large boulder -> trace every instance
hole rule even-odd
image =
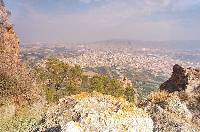
[[[180,91],[184,91],[188,93],[194,92],[195,91],[199,88],[200,84],[200,71],[199,69],[185,68],[181,67],[181,66],[176,64],[173,68],[173,72],[171,78],[165,82],[160,86],[160,90],[164,90],[170,92]]]
[[[150,117],[141,109],[140,109],[121,98],[115,98],[111,96],[102,94],[95,92],[91,93],[83,93],[64,98],[60,100],[58,105],[51,107],[45,115],[40,128],[38,131],[54,130],[56,127],[58,131],[70,132],[71,131],[79,132],[88,131],[97,131],[101,132],[108,131],[140,131],[151,132],[153,129],[153,123]]]
[[[186,103],[187,107],[191,112],[193,115],[193,122],[197,123],[200,127],[200,70],[198,69],[188,68],[184,68],[176,64],[173,68],[173,72],[171,78],[160,86],[160,90],[163,91],[163,90],[166,91],[173,93],[178,91],[179,97],[179,98],[183,100],[182,102]]]
[[[144,107],[148,113],[149,113],[152,118],[154,122],[154,131],[166,131],[175,132],[179,131],[188,132],[196,132],[200,131],[200,71],[197,69],[188,68],[184,68],[179,65],[175,64],[173,68],[173,72],[171,78],[165,82],[160,86],[160,91],[152,93],[148,100],[144,103]]]

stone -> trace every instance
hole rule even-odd
[[[188,68],[184,68],[179,65],[175,64],[173,68],[173,72],[171,78],[165,82],[160,86],[160,90],[164,90],[170,92],[181,91],[185,91],[186,93],[190,93],[199,88],[200,84],[200,70],[196,69]]]
[[[50,128],[55,126],[60,125],[63,132],[72,131],[97,131],[101,132],[108,131],[140,131],[151,132],[153,129],[153,124],[152,120],[145,111],[136,107],[134,104],[131,104],[122,98],[116,98],[109,95],[105,95],[95,92],[90,93],[81,93],[77,95],[73,95],[60,100],[59,104],[50,108],[46,114],[46,122],[40,127],[45,128]]]
[[[160,103],[148,102],[146,106],[145,105],[145,110],[148,112],[152,119],[154,123],[154,132],[159,132],[161,131],[166,132],[170,131],[171,132],[180,132],[178,131],[185,132],[196,132],[200,131],[200,128],[198,123],[193,122],[194,115],[190,109],[188,107],[186,102],[182,102],[179,98],[179,96],[174,94],[163,102]]]
[[[20,54],[19,39],[12,25],[9,20],[9,17],[11,13],[7,10],[3,1],[4,0],[0,0],[0,84],[0,111],[3,110],[9,109],[12,111],[7,111],[2,114],[6,116],[7,112],[10,115],[15,116],[16,114],[17,113],[14,113],[19,111],[21,105],[26,106],[32,106],[32,107],[28,109],[40,113],[40,111],[43,107],[45,103],[44,97],[41,95],[43,95],[43,91],[38,87],[30,72],[26,67],[20,60]],[[11,105],[7,106],[5,100],[9,100],[11,103],[12,101]]]
[[[18,63],[20,62],[19,59],[20,50],[19,45],[19,40],[14,30],[12,25],[9,20],[9,13],[6,9],[4,5],[4,2],[1,0],[0,3],[0,59],[0,75],[3,72],[7,74],[15,74],[16,70],[17,72],[17,68],[20,64]]]
[[[145,107],[146,111],[150,114],[154,122],[154,131],[166,131],[175,132],[179,131],[188,132],[195,132],[200,131],[200,76],[200,69],[186,68],[176,64],[173,68],[173,72],[170,78],[160,86],[160,93],[163,92],[167,95],[166,98],[163,98],[158,95],[160,94],[153,94],[156,95],[151,97],[159,96],[157,98],[160,98],[161,101],[157,102],[153,101],[153,99],[145,103]]]

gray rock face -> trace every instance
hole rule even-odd
[[[164,90],[169,92],[182,91],[187,91],[185,92],[190,93],[192,92],[198,88],[199,88],[200,84],[200,70],[196,69],[188,68],[184,68],[176,64],[173,68],[173,72],[171,78],[160,86],[160,90]]]
[[[157,103],[151,102],[150,101],[146,107],[145,106],[146,111],[148,111],[152,118],[154,123],[154,131],[157,132],[199,132],[200,130],[199,124],[195,122],[193,122],[194,115],[190,109],[188,107],[186,102],[184,102],[179,99],[178,95],[170,95],[172,96],[162,102]]]
[[[53,128],[61,126],[61,131],[64,132],[74,131],[75,132],[90,132],[88,131],[97,132],[114,131],[118,132],[125,131],[135,131],[139,132],[140,131],[151,132],[153,129],[153,124],[152,120],[145,111],[136,107],[136,106],[130,104],[122,98],[115,98],[111,96],[94,92],[92,93],[83,93],[76,95],[71,96],[60,100],[60,103],[56,106],[51,107],[46,114],[45,121],[40,130],[44,131],[49,128]]]

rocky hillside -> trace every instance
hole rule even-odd
[[[199,89],[200,85],[200,69],[184,68],[178,65],[174,65],[173,70],[173,72],[171,78],[160,86],[160,89],[163,90],[170,92],[180,91],[184,91],[189,94],[194,91]]]
[[[0,131],[20,131],[22,122],[27,122],[34,114],[39,113],[43,107],[44,103],[43,91],[37,86],[35,81],[31,75],[28,69],[20,62],[19,55],[20,55],[19,40],[15,32],[12,24],[10,23],[9,18],[10,12],[5,8],[4,1],[0,0],[0,114]],[[27,116],[26,120],[23,119]]]
[[[58,131],[69,132],[71,131],[76,132],[87,132],[91,131],[95,132],[116,131],[122,132],[121,131],[151,132],[153,129],[153,124],[152,120],[145,111],[136,107],[135,105],[129,103],[122,98],[115,98],[109,95],[105,95],[95,92],[91,93],[83,93],[76,95],[70,96],[59,100],[59,104],[54,106],[50,107],[43,119],[43,121],[37,131],[55,131],[60,132]]]
[[[19,64],[19,51],[20,53],[19,44],[19,40],[14,30],[12,25],[9,20],[9,18],[10,12],[6,9],[2,0],[0,2],[0,38],[0,65],[0,72],[5,72],[6,74],[10,74],[16,72]]]
[[[6,97],[10,96],[20,98],[25,98],[25,100],[31,100],[31,98],[37,96],[32,92],[37,89],[35,89],[35,83],[28,70],[20,61],[19,56],[20,55],[19,40],[15,32],[12,24],[10,23],[9,18],[10,13],[5,7],[3,0],[1,0],[0,3],[0,59],[0,84],[1,82],[0,89],[0,97]]]
[[[115,80],[110,80],[106,77],[94,77],[89,83],[83,87],[79,86],[81,82],[89,80],[86,76],[82,76],[80,67],[69,67],[64,63],[62,63],[55,59],[50,61],[49,65],[47,65],[47,69],[38,69],[36,74],[40,77],[38,82],[24,65],[19,61],[19,41],[13,28],[8,19],[9,13],[6,9],[2,0],[0,0],[0,114],[0,131],[5,132],[30,132],[28,131],[38,132],[42,131],[47,132],[81,132],[96,131],[100,132],[109,131],[117,131],[149,132],[153,131],[158,132],[200,132],[200,70],[196,69],[182,67],[178,65],[174,66],[171,78],[160,86],[160,91],[154,92],[151,94],[147,100],[141,101],[137,107],[135,104],[135,100],[134,96],[137,94],[132,87],[125,90],[122,83]],[[48,98],[43,94],[43,90],[45,87],[50,99],[55,98],[55,100],[47,105],[44,104]],[[59,100],[58,95],[65,98],[60,99]],[[80,77],[84,77],[85,78],[80,81]],[[105,94],[98,93],[100,92]]]
[[[199,79],[200,72],[198,69],[186,68],[182,67],[178,65],[174,65],[172,75],[170,79],[161,85],[160,89],[161,91],[160,92],[156,92],[151,94],[149,100],[145,102],[145,106],[143,106],[150,115],[154,122],[154,131],[162,131],[167,132],[165,131],[175,132],[179,131],[184,132],[196,132],[200,131],[200,77]]]
[[[199,71],[195,69],[189,68],[184,68],[178,65],[175,65],[172,77],[161,86],[161,91],[154,92],[149,96],[148,100],[143,101],[137,106],[129,103],[123,99],[101,94],[96,92],[90,93],[83,93],[76,95],[69,96],[60,100],[58,104],[50,107],[47,111],[42,121],[39,125],[36,130],[39,131],[66,131],[64,132],[73,131],[101,131],[99,132],[108,131],[134,131],[138,132],[142,131],[149,132],[147,131],[162,132],[200,132],[200,94],[199,87],[197,87],[199,80]],[[175,89],[171,89],[171,83],[173,83],[173,86],[179,86],[179,89],[172,87]],[[186,79],[187,82],[180,86],[182,80],[184,83]],[[166,85],[165,89],[162,88]],[[187,90],[188,87],[191,90]],[[168,91],[169,88],[172,91]]]

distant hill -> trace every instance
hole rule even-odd
[[[77,47],[81,48],[85,47],[90,48],[100,48],[100,49],[104,48],[108,49],[109,48],[150,48],[165,49],[184,50],[200,51],[200,40],[180,40],[162,41],[152,41],[134,40],[122,40],[114,39],[112,40],[107,40],[92,42],[88,42],[72,43],[68,42],[64,43],[49,43],[45,42],[35,43],[22,43],[21,45],[22,49],[24,47],[36,47],[34,46],[50,48],[55,47],[55,46],[72,48]]]
[[[98,41],[90,44],[90,45],[97,46],[97,45],[101,47],[114,47],[118,46],[119,47],[142,48],[162,48],[167,49],[184,50],[200,50],[200,40],[180,40],[162,41],[151,41],[133,40],[107,40],[103,41]]]

